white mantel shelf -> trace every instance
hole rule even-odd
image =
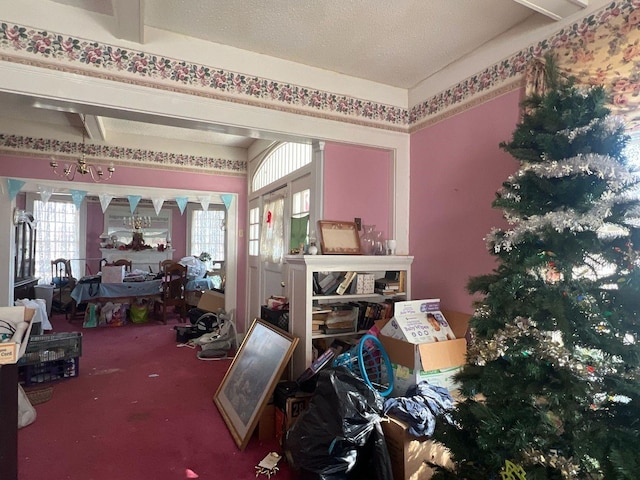
[[[138,251],[130,250],[120,250],[116,248],[101,248],[100,250],[103,258],[110,262],[120,259],[132,260],[132,269],[138,269],[146,272],[150,271],[155,272],[159,272],[159,263],[164,260],[173,258],[174,249],[167,249],[161,252],[155,249],[147,249]]]
[[[356,255],[289,255],[285,256],[285,263],[295,265],[305,265],[313,270],[320,271],[335,271],[354,270],[363,271],[370,270],[375,271],[394,270],[405,270],[412,264],[414,257],[397,255],[391,256],[382,255],[378,256]]]

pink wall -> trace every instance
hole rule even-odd
[[[470,276],[490,273],[497,265],[487,250],[484,239],[493,227],[506,227],[501,211],[490,207],[496,193],[504,180],[518,168],[516,160],[498,147],[500,142],[509,140],[519,119],[519,103],[523,91],[516,90],[414,133],[411,137],[410,224],[410,253],[415,256],[412,268],[412,295],[413,299],[428,298],[441,298],[442,308],[469,313],[473,311],[472,298],[465,289]]]
[[[233,193],[238,195],[238,227],[244,231],[247,219],[247,176],[231,176],[184,172],[123,166],[118,166],[110,183],[131,186],[131,194],[135,194],[137,186],[218,192]],[[48,159],[18,156],[0,155],[0,176],[12,178],[28,178],[42,180],[60,180],[51,172]],[[247,249],[245,240],[246,234],[239,238],[237,262],[238,268],[238,280],[236,286],[238,303],[236,314],[238,321],[238,329],[243,330],[245,313]],[[89,204],[87,232],[88,240],[94,239],[102,233],[103,225],[102,211],[99,204]],[[181,259],[186,249],[186,237],[179,235],[171,238],[177,251],[174,256]],[[186,219],[176,207],[172,220],[173,230],[181,229],[186,232]],[[88,244],[87,253],[88,258],[96,258],[101,255],[97,248],[90,250]],[[74,188],[73,183],[69,183],[69,188]]]
[[[361,218],[363,224],[371,224],[376,225],[376,230],[382,231],[385,240],[390,229],[391,187],[392,162],[390,152],[379,149],[345,144],[327,143],[325,147],[323,204],[324,212],[324,220],[352,221],[357,217]]]

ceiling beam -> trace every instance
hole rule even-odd
[[[513,0],[516,2],[534,10],[553,19],[553,20],[558,21],[580,11],[588,6],[588,0]]]
[[[106,133],[103,122],[101,117],[93,115],[85,114],[80,115],[86,133],[88,137],[92,140],[96,140],[102,142],[106,142]]]
[[[131,41],[142,44],[144,43],[144,14],[145,0],[112,0],[112,4],[116,23],[116,32],[113,34],[118,38]]]

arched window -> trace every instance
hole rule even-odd
[[[289,179],[290,196],[285,203],[285,196],[268,194],[263,200],[262,211],[256,206],[249,209],[249,256],[261,255],[263,259],[279,264],[288,247],[296,247],[306,242],[309,234],[308,224],[310,203],[310,190],[308,181],[302,182]],[[267,186],[281,184],[276,188],[282,188],[282,179],[292,173],[312,163],[313,155],[313,148],[311,144],[293,143],[284,143],[273,149],[263,160],[254,173],[251,184],[253,193]]]
[[[282,178],[290,173],[311,163],[312,159],[312,144],[284,143],[273,150],[263,161],[257,169],[253,177],[252,187],[252,191],[255,192],[268,185]]]

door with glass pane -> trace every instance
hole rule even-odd
[[[310,176],[308,173],[290,181],[283,187],[251,202],[249,208],[249,314],[253,317],[260,317],[260,308],[270,296],[284,296],[286,291],[285,276],[283,269],[283,257],[289,253],[300,253],[300,247],[304,248],[308,242],[309,226],[310,190]]]

